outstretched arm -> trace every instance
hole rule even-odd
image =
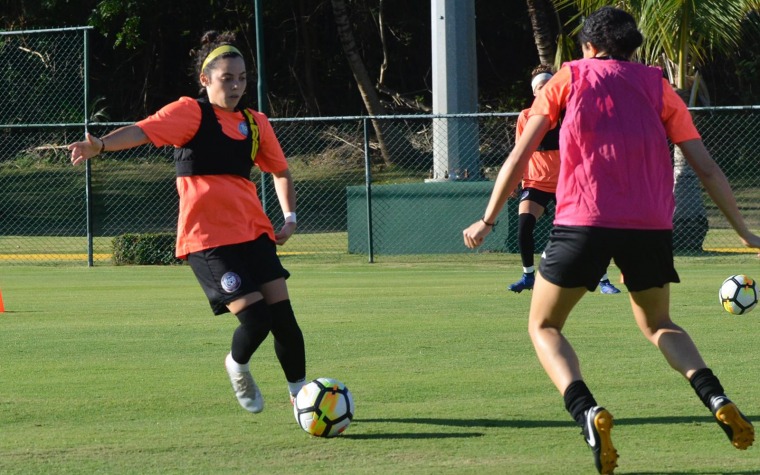
[[[694,170],[709,195],[737,233],[746,247],[760,248],[760,237],[749,230],[739,210],[732,190],[729,183],[722,170],[710,156],[701,139],[691,139],[677,144],[682,151],[689,164]]]
[[[522,178],[530,156],[534,153],[550,126],[550,119],[545,116],[531,116],[528,120],[522,133],[515,146],[503,164],[496,179],[490,199],[482,219],[477,221],[463,231],[464,243],[467,247],[472,249],[481,245],[486,237],[491,231],[493,226],[487,223],[494,223],[508,198],[520,182]]]
[[[295,231],[296,227],[296,218],[295,214],[296,206],[296,196],[292,178],[290,171],[287,169],[283,171],[272,173],[276,193],[283,213],[285,217],[285,221],[282,228],[275,235],[276,244],[280,245],[284,244]]]
[[[96,156],[105,151],[114,151],[132,148],[141,145],[149,143],[150,141],[141,128],[135,125],[129,125],[115,130],[104,136],[99,138],[87,133],[84,141],[76,142],[71,144],[67,147],[71,152],[71,161],[74,166]]]

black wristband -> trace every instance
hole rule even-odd
[[[484,219],[486,218],[481,218],[481,221],[488,226],[492,227],[493,229],[498,223],[498,221],[491,223],[488,222]]]
[[[99,151],[98,154],[98,155],[104,152],[105,146],[104,140],[102,138],[98,137],[98,138],[101,142],[101,146]]]

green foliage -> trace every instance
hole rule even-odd
[[[108,24],[118,22],[120,29],[115,33],[115,37],[113,43],[114,47],[122,46],[128,50],[134,50],[145,43],[141,29],[141,21],[138,8],[140,3],[133,0],[128,1],[116,0],[101,0],[98,4],[91,17],[90,21],[96,26],[101,29],[105,28]]]
[[[176,234],[170,233],[128,233],[113,238],[113,265],[164,265],[179,264],[183,262],[175,257],[175,251]]]
[[[666,71],[677,70],[671,73],[671,81],[683,90],[687,85],[686,78],[703,66],[717,54],[728,56],[736,54],[741,43],[742,21],[753,21],[757,26],[757,17],[748,14],[759,7],[756,0],[627,0],[616,2],[616,6],[626,9],[634,16],[644,37],[644,43],[638,53],[644,63],[661,65]],[[553,0],[558,9],[576,8],[578,12],[571,20],[570,24],[575,26],[573,33],[577,33],[582,25],[582,18],[602,7],[611,4],[606,0]]]
[[[112,121],[140,120],[181,95],[196,95],[198,88],[190,70],[189,50],[196,48],[203,33],[209,29],[236,31],[250,71],[255,73],[257,41],[253,18],[253,3],[249,0],[229,0],[224,2],[204,0],[46,0],[42,2],[6,2],[0,10],[0,28],[13,30],[92,25],[90,84],[91,97],[106,97],[101,107],[108,111]],[[330,1],[310,2],[262,1],[264,59],[270,114],[274,117],[352,115],[362,113],[361,99],[337,37]],[[431,101],[430,1],[384,0],[385,46],[378,33],[377,0],[348,1],[351,22],[358,46],[371,77],[377,79],[384,60],[388,61],[384,77],[385,86],[410,100],[429,105]],[[477,0],[476,4],[478,76],[481,110],[514,111],[527,95],[509,86],[526,78],[526,72],[536,65],[538,59],[524,0]],[[695,23],[694,32],[706,26],[714,29],[698,47],[717,56],[749,49],[744,41],[730,43],[730,47],[711,51],[713,39],[735,30],[733,20],[736,5],[758,3],[745,0],[708,0],[688,3],[710,10],[703,23]],[[79,77],[76,73],[59,74],[49,80],[36,69],[16,78],[21,68],[4,73],[27,89],[31,81],[43,87],[56,88]],[[677,1],[630,1],[621,3],[655,5],[656,10],[664,12]],[[256,107],[256,74],[249,75],[247,104]],[[731,96],[720,105],[752,103],[750,93],[747,98]],[[572,37],[559,36],[566,55],[573,55]],[[758,80],[748,75],[741,86],[742,90],[758,89]],[[733,75],[720,84],[734,85],[741,79]],[[64,105],[54,104],[49,110],[65,112]],[[663,29],[671,42],[676,39],[671,29]],[[10,102],[24,96],[12,93],[5,98]],[[42,101],[23,100],[27,103],[47,104]],[[6,106],[1,113],[13,117]],[[391,106],[392,97],[381,96]],[[587,0],[582,3],[611,3]]]

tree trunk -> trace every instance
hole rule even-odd
[[[554,64],[556,54],[557,42],[557,27],[555,23],[556,14],[552,3],[548,0],[526,0],[529,15],[531,22],[535,44],[537,48],[540,64],[545,65],[550,65]]]
[[[303,57],[302,65],[303,69],[303,85],[301,88],[304,101],[306,105],[307,114],[314,116],[319,114],[319,107],[316,98],[316,90],[313,72],[313,64],[311,51],[313,47],[312,42],[312,24],[308,19],[307,0],[299,0],[298,8],[297,23],[303,43],[302,53]],[[296,76],[296,83],[301,83]]]
[[[357,48],[344,0],[331,0],[336,25],[343,49],[355,79],[361,96],[369,115],[373,116],[384,115],[385,110],[380,100]],[[372,120],[373,125],[384,163],[389,164],[393,162],[384,137],[384,128],[380,121]]]

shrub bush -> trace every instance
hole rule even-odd
[[[175,257],[175,249],[176,233],[130,233],[118,236],[113,239],[113,265],[172,265],[181,264],[183,261]]]

